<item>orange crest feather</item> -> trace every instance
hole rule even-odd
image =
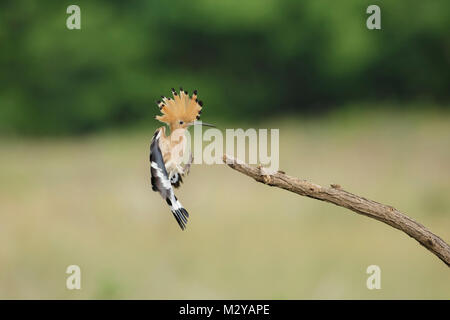
[[[162,101],[157,101],[157,104],[160,110],[163,115],[156,116],[156,119],[169,125],[181,120],[186,123],[190,123],[200,118],[203,103],[197,99],[197,89],[190,97],[187,91],[184,91],[181,87],[179,93],[172,88],[173,99],[162,96]]]

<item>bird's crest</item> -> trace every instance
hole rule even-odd
[[[173,122],[182,120],[185,123],[190,123],[198,119],[199,121],[203,103],[197,99],[197,89],[193,92],[192,96],[189,96],[188,92],[180,88],[180,93],[176,92],[174,88],[172,89],[173,98],[167,98],[163,96],[161,101],[157,101],[157,104],[161,111],[162,115],[156,116],[156,119],[167,124],[172,124]]]

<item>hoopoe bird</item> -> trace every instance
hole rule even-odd
[[[200,124],[198,125],[214,126],[199,121],[202,110],[203,103],[197,99],[197,90],[194,91],[192,97],[181,88],[179,93],[172,88],[173,99],[162,96],[162,100],[156,102],[162,114],[155,116],[157,120],[164,123],[170,127],[170,134],[166,136],[166,127],[162,126],[155,131],[150,146],[150,169],[152,190],[159,193],[169,206],[172,213],[182,230],[186,228],[187,221],[189,214],[176,197],[173,188],[178,188],[183,180],[182,177],[189,173],[193,158],[191,152],[188,162],[182,166],[183,159],[186,152],[187,140],[185,133],[189,126]]]

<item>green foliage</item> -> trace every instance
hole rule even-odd
[[[84,133],[112,126],[128,125],[140,121],[150,121],[158,109],[154,103],[161,95],[168,95],[171,87],[182,86],[190,91],[197,88],[205,105],[205,118],[233,119],[239,116],[255,119],[283,111],[319,114],[337,105],[364,100],[387,100],[412,101],[419,98],[443,104],[448,103],[448,56],[449,2],[444,0],[426,1],[363,1],[359,0],[337,1],[312,0],[306,1],[270,0],[126,1],[75,1],[81,8],[82,30],[67,30],[66,25],[66,8],[74,1],[3,1],[0,5],[0,132],[47,135]],[[381,8],[382,30],[367,30],[365,10],[369,4],[378,4]]]

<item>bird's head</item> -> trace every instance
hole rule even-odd
[[[172,132],[178,129],[185,129],[192,125],[200,124],[209,126],[213,126],[199,121],[202,110],[203,102],[198,100],[196,89],[191,96],[181,88],[179,93],[172,88],[173,99],[162,96],[162,100],[156,102],[162,113],[162,115],[155,116],[157,120],[169,125]]]

